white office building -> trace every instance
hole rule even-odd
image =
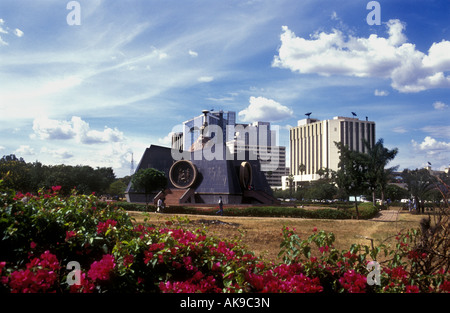
[[[320,176],[316,171],[323,169],[338,170],[339,156],[338,149],[335,142],[341,142],[352,150],[366,153],[366,149],[363,140],[366,140],[372,147],[375,142],[375,122],[366,120],[364,121],[357,118],[341,117],[339,116],[329,120],[320,120],[309,118],[298,121],[298,126],[290,129],[290,173],[293,177],[293,183],[295,190],[301,182],[318,180]],[[282,176],[283,189],[289,188],[289,176]]]

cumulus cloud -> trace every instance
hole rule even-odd
[[[450,157],[450,142],[439,141],[429,136],[424,138],[423,142],[419,143],[413,140],[411,142],[414,149],[418,152],[422,152],[429,156],[434,158],[438,160],[448,160]]]
[[[351,35],[347,36],[335,28],[331,33],[322,32],[313,34],[310,39],[298,37],[286,26],[282,26],[281,43],[278,54],[274,58],[272,66],[289,69],[294,72],[305,73],[313,73],[326,76],[335,75],[341,75],[361,77],[375,77],[391,79],[391,86],[401,92],[418,92],[433,88],[450,88],[450,76],[445,76],[445,72],[450,70],[450,41],[442,41],[431,46],[427,54],[417,50],[414,44],[406,43],[407,39],[403,32],[405,28],[405,24],[398,20],[391,20],[386,23],[388,37],[384,38],[374,34],[366,38],[358,38]]]
[[[123,140],[123,133],[115,128],[113,129],[106,126],[102,131],[96,130],[92,130],[87,122],[83,121],[80,117],[75,116],[74,115],[70,121],[62,121],[45,118],[39,118],[34,120],[33,125],[33,132],[32,137],[37,137],[41,139],[62,140],[75,139],[78,143],[89,144],[95,144],[113,142],[118,142]]]
[[[242,121],[252,122],[257,121],[277,121],[293,116],[293,111],[289,108],[271,99],[268,99],[264,97],[255,97],[251,96],[249,100],[250,103],[248,107],[238,113],[239,116]]]
[[[34,137],[37,135],[40,139],[51,139],[49,140],[59,139],[63,140],[67,139],[71,139],[75,137],[75,133],[71,122],[54,120],[46,118],[36,118],[33,123],[33,128],[34,134],[31,135]]]

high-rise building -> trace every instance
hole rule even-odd
[[[357,118],[342,117],[338,116],[330,120],[320,120],[309,118],[298,121],[298,126],[290,129],[290,174],[292,178],[295,190],[301,182],[318,180],[321,176],[316,172],[321,169],[338,170],[339,156],[339,152],[335,142],[340,142],[349,147],[350,150],[362,152],[366,152],[366,148],[364,144],[364,140],[368,142],[371,147],[375,142],[375,122],[366,120],[364,121]],[[283,189],[287,188],[289,183],[288,176],[282,177]]]

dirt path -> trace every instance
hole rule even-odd
[[[399,212],[398,210],[383,210],[379,212],[377,216],[371,219],[370,220],[370,221],[389,222],[394,222],[398,220],[398,216]]]

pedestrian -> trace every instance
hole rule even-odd
[[[164,198],[159,198],[157,202],[157,211],[158,213],[162,213],[162,211],[164,208]]]
[[[219,196],[219,202],[218,200],[219,207],[219,211],[216,212],[216,214],[221,214],[219,215],[223,216],[223,203],[222,198],[223,197]]]

